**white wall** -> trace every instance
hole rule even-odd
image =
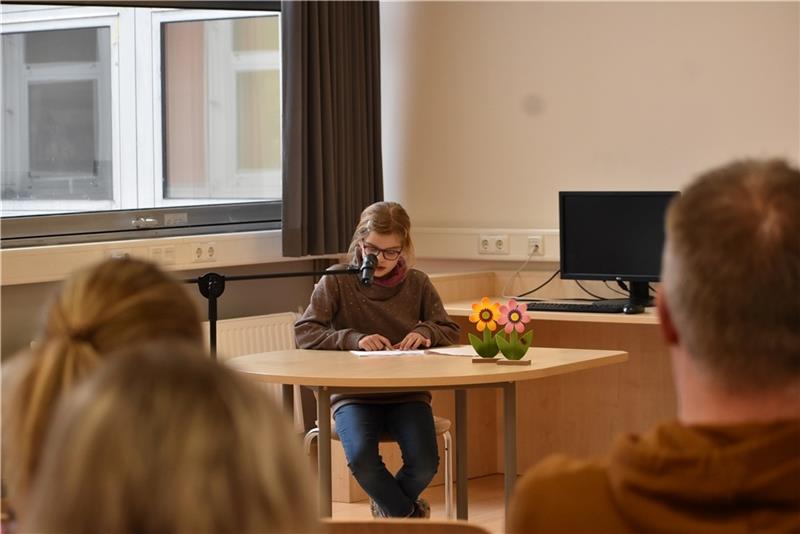
[[[404,203],[416,226],[457,227],[557,228],[557,192],[562,189],[677,189],[696,173],[735,157],[776,155],[800,161],[800,3],[787,3],[512,2],[386,2],[381,4],[381,54],[384,170],[386,197]]]

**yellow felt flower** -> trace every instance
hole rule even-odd
[[[491,332],[497,329],[497,321],[500,317],[499,303],[490,303],[488,297],[483,297],[480,302],[472,304],[473,313],[468,316],[470,322],[476,323],[476,327],[477,331],[482,332],[487,326]]]

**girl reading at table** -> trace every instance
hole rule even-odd
[[[448,316],[437,292],[426,274],[410,267],[413,255],[409,216],[400,204],[392,202],[378,202],[367,207],[362,213],[349,249],[352,264],[360,265],[365,254],[374,254],[378,259],[372,286],[363,286],[355,276],[326,276],[317,284],[308,307],[294,327],[299,348],[331,350],[411,350],[451,344],[458,340],[459,327]],[[331,399],[331,411],[351,470],[357,481],[371,497],[373,515],[393,517],[429,517],[429,505],[418,497],[435,475],[439,459],[429,391],[395,393],[334,395]],[[386,432],[399,443],[404,464],[394,477],[387,469],[378,453],[379,437]],[[331,269],[345,269],[347,265],[337,265]]]

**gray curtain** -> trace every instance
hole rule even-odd
[[[282,217],[283,255],[297,256],[346,252],[361,210],[371,203],[383,199],[381,140],[380,89],[379,2],[290,2],[282,2],[283,98],[283,208]]]

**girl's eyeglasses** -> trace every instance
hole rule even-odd
[[[402,251],[402,248],[396,248],[382,249],[377,247],[373,245],[362,241],[363,250],[365,254],[373,254],[377,256],[381,253],[386,260],[391,261],[397,259],[400,255]]]

